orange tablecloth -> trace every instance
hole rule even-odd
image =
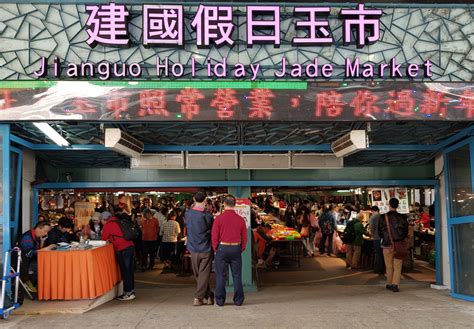
[[[43,300],[66,300],[93,299],[104,294],[112,289],[120,280],[120,274],[113,247],[111,244],[106,246],[88,250],[42,251],[38,251],[38,299]]]

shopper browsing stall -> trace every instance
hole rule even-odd
[[[46,241],[44,243],[45,246],[53,245],[57,245],[59,243],[70,243],[69,238],[74,229],[74,223],[70,220],[63,216],[59,221],[57,226],[52,228],[48,233]]]
[[[359,267],[362,249],[363,237],[365,230],[362,223],[363,214],[359,213],[353,220],[348,223],[345,234],[352,236],[352,241],[346,244],[347,248],[346,257],[346,267],[354,269],[358,269]],[[354,232],[350,232],[351,229]]]
[[[106,211],[101,214],[102,223],[104,224],[103,230],[101,238],[102,240],[111,242],[113,244],[120,270],[124,285],[124,294],[116,299],[124,301],[136,299],[134,288],[134,280],[135,250],[133,242],[125,239],[124,237],[124,233],[118,222],[118,218],[112,217],[111,213]]]
[[[91,240],[100,240],[101,234],[103,229],[103,225],[101,222],[100,214],[99,212],[95,212],[92,216],[89,222],[85,227],[83,231],[83,235]]]
[[[164,269],[171,269],[172,265],[173,255],[175,254],[178,238],[181,231],[179,224],[176,221],[177,216],[176,212],[172,211],[168,214],[168,219],[160,229],[160,235],[162,235],[162,242],[161,244],[163,261],[164,263]]]
[[[158,239],[160,228],[158,219],[154,218],[152,211],[147,208],[143,210],[143,216],[139,224],[141,228],[142,234],[143,247],[142,254],[142,271],[151,270],[154,268],[154,264],[158,249]]]

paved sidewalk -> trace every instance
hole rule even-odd
[[[426,283],[408,283],[401,286],[402,292],[396,293],[385,290],[383,285],[323,285],[266,287],[257,293],[247,293],[244,306],[240,307],[233,306],[230,294],[225,307],[208,306],[192,307],[193,288],[188,286],[167,288],[161,286],[146,284],[138,284],[136,301],[126,302],[113,301],[85,314],[73,315],[13,316],[6,321],[0,321],[0,328],[175,328],[235,328],[244,327],[301,328],[394,328],[472,328],[474,321],[474,304],[449,298],[447,291],[431,290]]]

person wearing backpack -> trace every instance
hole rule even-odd
[[[347,248],[346,257],[346,268],[358,269],[361,255],[363,240],[363,235],[365,230],[363,226],[361,221],[363,214],[359,213],[356,218],[355,218],[348,223],[344,232],[344,237],[343,242],[346,243]]]
[[[100,240],[109,241],[113,244],[119,266],[124,287],[124,294],[121,296],[116,298],[117,300],[126,301],[135,299],[134,284],[135,250],[133,240],[135,237],[132,223],[128,224],[126,218],[114,218],[110,212],[105,211],[101,215],[101,219],[104,226]]]
[[[336,228],[336,223],[335,218],[333,214],[333,206],[329,205],[325,212],[320,216],[318,221],[322,236],[319,247],[320,256],[324,254],[326,240],[328,240],[327,255],[331,257],[332,251],[333,239],[333,235]]]

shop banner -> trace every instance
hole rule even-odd
[[[27,88],[22,83],[0,84],[0,102],[0,121],[82,120],[93,121],[282,121],[397,121],[412,120],[461,121],[474,119],[474,88],[473,84],[449,83],[419,83],[415,82],[397,83],[380,82],[346,83],[277,83],[203,82],[175,83],[101,82],[66,81],[58,82],[36,83]]]

